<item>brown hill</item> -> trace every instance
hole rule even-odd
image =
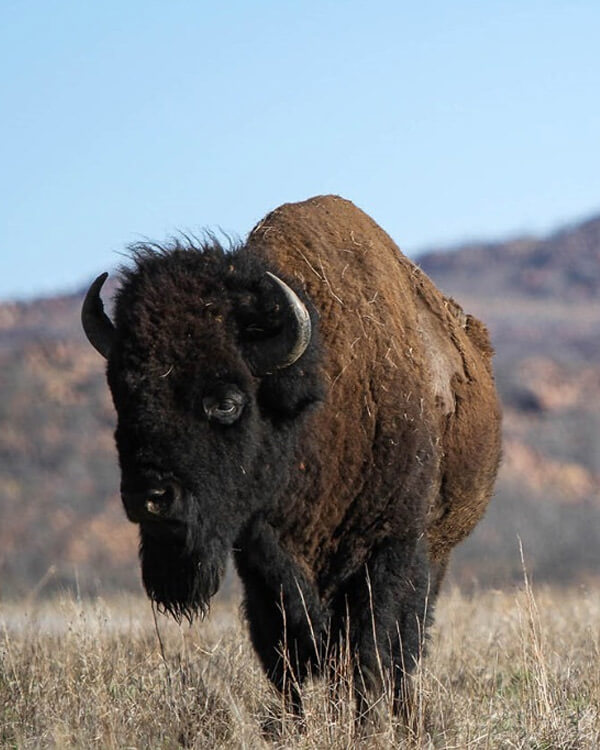
[[[456,294],[490,294],[494,296],[501,294],[506,298],[525,296],[541,300],[597,300],[600,292],[600,216],[561,230],[542,239],[528,237],[493,243],[476,243],[458,247],[451,251],[432,251],[420,258],[420,265],[432,278],[446,279]]]
[[[460,582],[500,585],[520,577],[518,538],[522,539],[528,565],[538,580],[569,581],[597,575],[600,567],[600,353],[600,216],[547,237],[466,246],[450,252],[432,252],[418,259],[421,266],[443,290],[489,324],[496,351],[497,381],[505,404],[505,458],[495,498],[483,523],[457,553],[452,573]],[[136,530],[125,520],[118,495],[118,472],[112,438],[114,414],[104,379],[104,363],[85,341],[78,322],[82,294],[0,305],[0,364],[2,375],[0,416],[0,595],[12,595],[59,587],[78,587],[82,592],[139,587]]]

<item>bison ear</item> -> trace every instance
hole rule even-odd
[[[278,277],[267,272],[253,288],[237,301],[237,319],[242,349],[252,372],[261,378],[258,394],[258,399],[261,409],[275,420],[293,419],[324,398],[323,378],[319,369],[321,354],[318,335],[317,314],[308,297],[301,298],[302,292],[296,292]]]
[[[282,421],[296,418],[305,413],[324,399],[325,395],[324,379],[319,371],[317,349],[312,347],[310,351],[302,362],[302,367],[293,368],[279,371],[263,378],[258,393],[258,401],[261,409],[276,421]]]
[[[258,284],[254,295],[243,302],[238,309],[238,318],[245,356],[253,373],[258,376],[264,376],[289,367],[299,360],[305,353],[311,341],[312,331],[311,317],[307,306],[293,289],[276,275],[267,271]]]

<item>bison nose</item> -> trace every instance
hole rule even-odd
[[[172,481],[155,487],[132,491],[122,489],[121,494],[127,516],[132,522],[138,523],[155,520],[171,520],[181,495],[181,491],[178,485]]]

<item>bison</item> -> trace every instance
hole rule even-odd
[[[330,195],[278,207],[253,229],[245,242],[224,249],[214,236],[135,246],[115,298],[114,324],[104,312],[100,292],[107,273],[92,283],[82,307],[82,324],[90,342],[107,360],[107,378],[118,416],[115,436],[121,471],[121,494],[128,519],[139,525],[142,580],[151,600],[178,619],[204,615],[221,579],[230,551],[243,585],[245,610],[252,643],[270,680],[299,708],[298,686],[309,673],[323,672],[343,639],[349,644],[362,702],[392,684],[397,707],[401,706],[403,676],[415,664],[452,548],[469,534],[484,512],[492,491],[500,456],[500,411],[491,367],[492,351],[485,326],[440,291],[373,220],[349,201]]]

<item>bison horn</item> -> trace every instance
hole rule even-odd
[[[274,370],[287,368],[298,360],[306,350],[311,340],[311,320],[307,308],[297,295],[287,284],[274,274],[266,271],[266,277],[276,289],[287,312],[287,322],[282,333],[255,348],[252,357],[252,368],[255,374],[266,374]]]
[[[276,365],[277,369],[282,369],[291,365],[299,359],[305,351],[310,342],[311,336],[311,320],[307,309],[296,294],[288,285],[275,275],[267,271],[266,274],[282,291],[289,306],[289,309],[293,316],[296,330],[296,336],[292,347],[285,358]]]
[[[81,317],[83,329],[90,343],[104,358],[108,358],[115,336],[115,329],[109,317],[105,314],[102,300],[100,296],[100,291],[108,276],[106,272],[96,278],[88,290],[82,306]]]

